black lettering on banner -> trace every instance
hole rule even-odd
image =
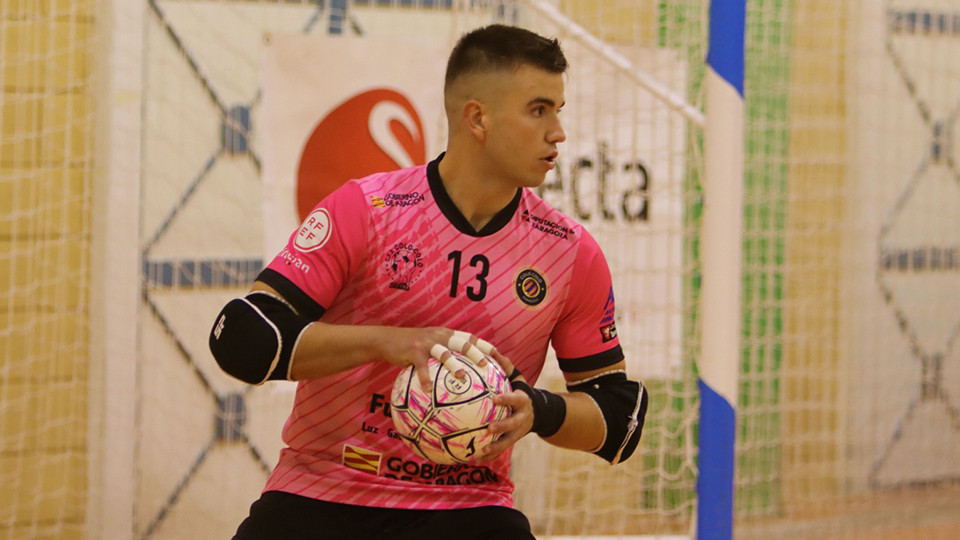
[[[605,141],[601,141],[598,145],[598,199],[597,203],[601,211],[604,221],[613,221],[615,217],[613,213],[609,211],[606,205],[607,195],[607,183],[608,175],[611,169],[611,164],[608,158],[608,145]]]
[[[650,205],[649,192],[649,173],[645,165],[639,161],[624,164],[624,172],[629,174],[635,171],[638,178],[636,186],[625,191],[621,196],[621,208],[625,219],[629,222],[633,222],[640,221],[644,222],[649,221],[649,209]],[[638,199],[638,209],[635,211],[631,211],[631,206],[628,202],[632,199]]]
[[[566,168],[563,161],[558,161],[557,167],[537,189],[537,193],[559,209],[574,215],[581,221],[592,221],[595,217],[608,222],[620,220],[629,223],[649,222],[651,199],[651,171],[643,161],[614,162],[610,156],[608,142],[599,140],[594,156],[577,156]],[[591,204],[589,195],[595,185],[596,193]],[[621,186],[619,192],[613,191],[613,186]],[[564,194],[569,194],[569,199],[564,199]]]
[[[580,220],[589,221],[592,214],[581,207],[579,192],[579,182],[582,170],[588,170],[593,168],[593,162],[587,158],[579,158],[571,171],[571,176],[574,211]]]

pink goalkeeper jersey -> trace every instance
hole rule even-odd
[[[480,232],[474,231],[446,194],[437,170],[441,157],[429,164],[352,181],[321,201],[258,279],[272,285],[299,309],[332,324],[412,326],[441,326],[470,332],[496,345],[532,383],[539,377],[551,341],[564,372],[585,371],[614,364],[623,358],[614,326],[614,303],[609,270],[599,247],[585,229],[525,189]],[[484,464],[438,465],[418,457],[396,436],[389,414],[390,390],[400,368],[376,361],[329,377],[299,382],[293,409],[282,432],[286,446],[264,489],[283,491],[323,500],[356,505],[418,509],[449,509],[492,505],[513,506],[513,485],[509,478],[509,451]]]

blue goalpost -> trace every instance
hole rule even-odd
[[[710,7],[709,28],[709,47],[707,57],[704,151],[705,165],[703,225],[701,239],[703,275],[701,298],[701,351],[699,357],[700,418],[696,524],[698,540],[730,540],[733,535],[734,483],[737,397],[741,332],[739,311],[741,290],[743,189],[743,163],[744,111],[743,100],[746,0],[713,0]]]

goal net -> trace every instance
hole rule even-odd
[[[560,39],[571,63],[562,118],[567,135],[560,158],[538,193],[591,230],[607,254],[617,295],[617,326],[631,376],[644,380],[652,398],[641,444],[633,458],[613,468],[590,454],[561,450],[528,436],[514,450],[516,505],[528,515],[537,537],[695,538],[697,506],[712,504],[697,497],[702,214],[704,201],[704,85],[710,3],[705,0],[281,0],[91,0],[84,2],[16,2],[0,11],[3,85],[0,196],[0,477],[0,538],[229,538],[260,491],[280,449],[280,429],[293,401],[290,384],[249,387],[222,375],[207,351],[207,331],[224,302],[244,292],[278,245],[266,243],[294,217],[276,213],[292,201],[270,176],[276,139],[268,66],[278,46],[306,38],[381,41],[404,47],[427,42],[446,52],[463,31],[492,21],[520,25]],[[742,328],[737,414],[734,529],[736,538],[861,539],[958,537],[960,528],[960,168],[960,9],[953,0],[748,0],[745,41],[742,304],[728,307]],[[446,131],[440,109],[423,107],[420,117],[428,159],[443,148]],[[331,59],[328,72],[344,75],[311,81],[318,90],[370,77],[361,64]],[[94,175],[94,151],[104,133],[128,142],[125,152],[98,154],[102,168],[126,173]],[[119,33],[143,47],[96,62],[97,44],[117,43]],[[136,90],[99,95],[93,81],[115,79],[122,68]],[[99,126],[93,120],[133,103],[135,124]],[[562,389],[562,377],[550,361],[537,386]],[[119,353],[104,324],[129,337],[129,354]],[[131,242],[103,245],[105,232],[130,231]],[[132,315],[110,301],[111,290],[129,296]],[[129,199],[108,200],[115,187],[131,188]],[[433,78],[426,61],[405,70]],[[424,79],[423,86],[437,89],[441,79]]]
[[[538,535],[689,533],[694,504],[696,399],[692,362],[694,235],[696,221],[686,216],[696,201],[695,186],[699,171],[698,135],[702,124],[698,87],[702,72],[705,5],[697,3],[669,5],[557,4],[546,2],[185,2],[151,2],[146,21],[142,200],[144,306],[141,314],[137,485],[135,529],[143,537],[170,538],[231,529],[242,519],[278,455],[280,426],[289,410],[291,388],[283,383],[248,389],[220,373],[206,349],[206,332],[224,301],[243,292],[299,218],[287,210],[295,196],[278,179],[277,153],[302,148],[305,138],[289,145],[283,130],[300,121],[312,130],[325,112],[278,117],[277,103],[320,102],[323,88],[345,83],[358,95],[368,85],[401,85],[349,58],[350,43],[365,40],[389,44],[383,55],[429,42],[444,56],[402,68],[424,78],[418,85],[439,90],[445,56],[462,31],[491,22],[518,24],[561,39],[571,65],[563,115],[567,138],[556,170],[539,190],[546,199],[586,224],[605,248],[615,278],[621,340],[629,356],[631,375],[645,380],[654,398],[641,452],[625,465],[612,469],[597,457],[554,449],[531,438],[518,448],[513,469],[518,506],[528,514]],[[419,109],[429,158],[442,150],[446,132],[438,95]],[[289,80],[305,92],[276,98],[274,84],[282,47],[293,48],[282,62],[304,61]],[[556,367],[541,378],[541,386],[562,384]]]
[[[0,539],[82,538],[88,468],[87,439],[90,371],[88,365],[88,289],[90,282],[90,209],[93,168],[94,83],[91,62],[93,47],[92,3],[4,2],[0,8],[0,109],[3,136],[0,140],[0,486]]]

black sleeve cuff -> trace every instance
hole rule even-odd
[[[594,355],[576,358],[558,358],[559,367],[563,372],[570,373],[586,372],[611,366],[619,362],[625,358],[621,347],[618,345],[613,348]]]
[[[266,267],[258,276],[256,280],[265,283],[274,289],[302,316],[307,318],[312,321],[319,320],[325,312],[327,310],[296,285],[280,273]]]

